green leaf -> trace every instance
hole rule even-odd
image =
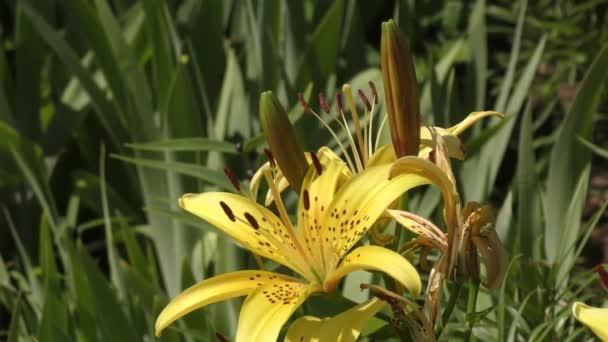
[[[579,136],[577,136],[577,140],[592,151],[595,154],[605,159],[608,159],[608,149],[603,148],[595,144],[594,144],[590,141],[583,138]]]
[[[602,95],[605,84],[608,78],[608,45],[605,45],[600,51],[587,73],[581,84],[573,103],[568,112],[556,138],[556,142],[552,149],[549,163],[544,206],[544,213],[546,218],[545,235],[545,248],[549,262],[555,262],[560,254],[560,246],[564,241],[559,240],[564,236],[564,231],[571,230],[572,227],[565,226],[567,209],[576,190],[578,182],[583,171],[590,162],[590,150],[582,144],[577,143],[577,136],[587,140],[591,134],[593,118]]]
[[[533,133],[532,128],[531,109],[529,104],[524,112],[520,129],[519,146],[517,165],[517,178],[516,182],[517,188],[517,223],[519,239],[519,251],[523,254],[525,258],[531,259],[533,256],[536,260],[541,257],[540,253],[535,253],[533,244],[536,238],[542,234],[542,223],[541,219],[542,215],[540,205],[539,188],[536,173],[534,151],[532,144]]]
[[[295,89],[304,89],[307,84],[311,82],[318,85],[323,85],[329,76],[335,71],[340,43],[340,37],[344,8],[344,0],[338,0],[333,2],[325,15],[313,33],[301,60],[295,84]]]
[[[136,165],[160,170],[171,171],[197,178],[226,190],[232,190],[233,188],[230,182],[226,178],[226,176],[222,173],[202,166],[178,162],[170,162],[139,158],[133,158],[112,154],[111,157],[120,160]]]
[[[181,138],[139,143],[126,144],[127,147],[138,150],[153,151],[213,151],[232,154],[236,153],[235,145],[229,142],[213,140],[212,139],[193,137],[195,138]]]

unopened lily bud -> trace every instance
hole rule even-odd
[[[405,37],[400,31],[398,25],[392,20],[382,23],[381,52],[381,66],[384,85],[384,91],[393,146],[398,157],[418,154],[420,142],[420,116],[418,88],[413,60]]]
[[[275,160],[281,170],[294,190],[299,193],[303,179],[308,168],[308,164],[303,150],[297,140],[294,128],[291,124],[285,111],[276,97],[271,91],[267,91],[261,94],[259,107],[260,113],[260,120],[262,128]]]

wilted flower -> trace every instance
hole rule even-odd
[[[479,278],[478,253],[482,255],[486,268],[486,278],[482,284],[489,289],[495,289],[500,286],[507,270],[508,262],[508,256],[494,228],[494,217],[493,210],[488,206],[482,206],[477,203],[468,203],[462,210],[460,197],[457,191],[456,184],[444,143],[440,135],[433,135],[437,141],[437,148],[434,152],[434,163],[418,157],[405,157],[398,160],[394,165],[391,171],[391,175],[414,174],[421,175],[430,179],[440,188],[444,201],[444,215],[448,231],[445,235],[440,229],[430,222],[414,214],[398,210],[389,210],[390,215],[404,227],[419,235],[412,243],[427,249],[438,248],[442,254],[432,269],[427,290],[428,301],[431,311],[431,320],[434,320],[438,311],[438,301],[443,279],[447,276],[455,276],[458,265],[462,274],[475,278]]]

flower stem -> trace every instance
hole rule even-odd
[[[469,285],[469,290],[467,308],[467,317],[469,321],[467,330],[465,334],[465,339],[463,340],[470,342],[474,341],[474,337],[472,333],[473,328],[474,324],[473,317],[475,313],[477,299],[479,288],[479,280],[474,277],[471,277]]]
[[[436,333],[436,339],[438,340],[448,322],[455,307],[460,294],[462,288],[463,282],[457,280],[451,293],[450,298],[443,313],[441,317],[441,326],[438,326]]]

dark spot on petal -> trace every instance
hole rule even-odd
[[[257,221],[252,215],[245,211],[244,216],[250,224],[255,230],[257,230],[259,229],[259,225]]]
[[[219,203],[227,217],[232,221],[235,222],[236,220],[235,216],[231,209],[225,202],[221,201]]]

